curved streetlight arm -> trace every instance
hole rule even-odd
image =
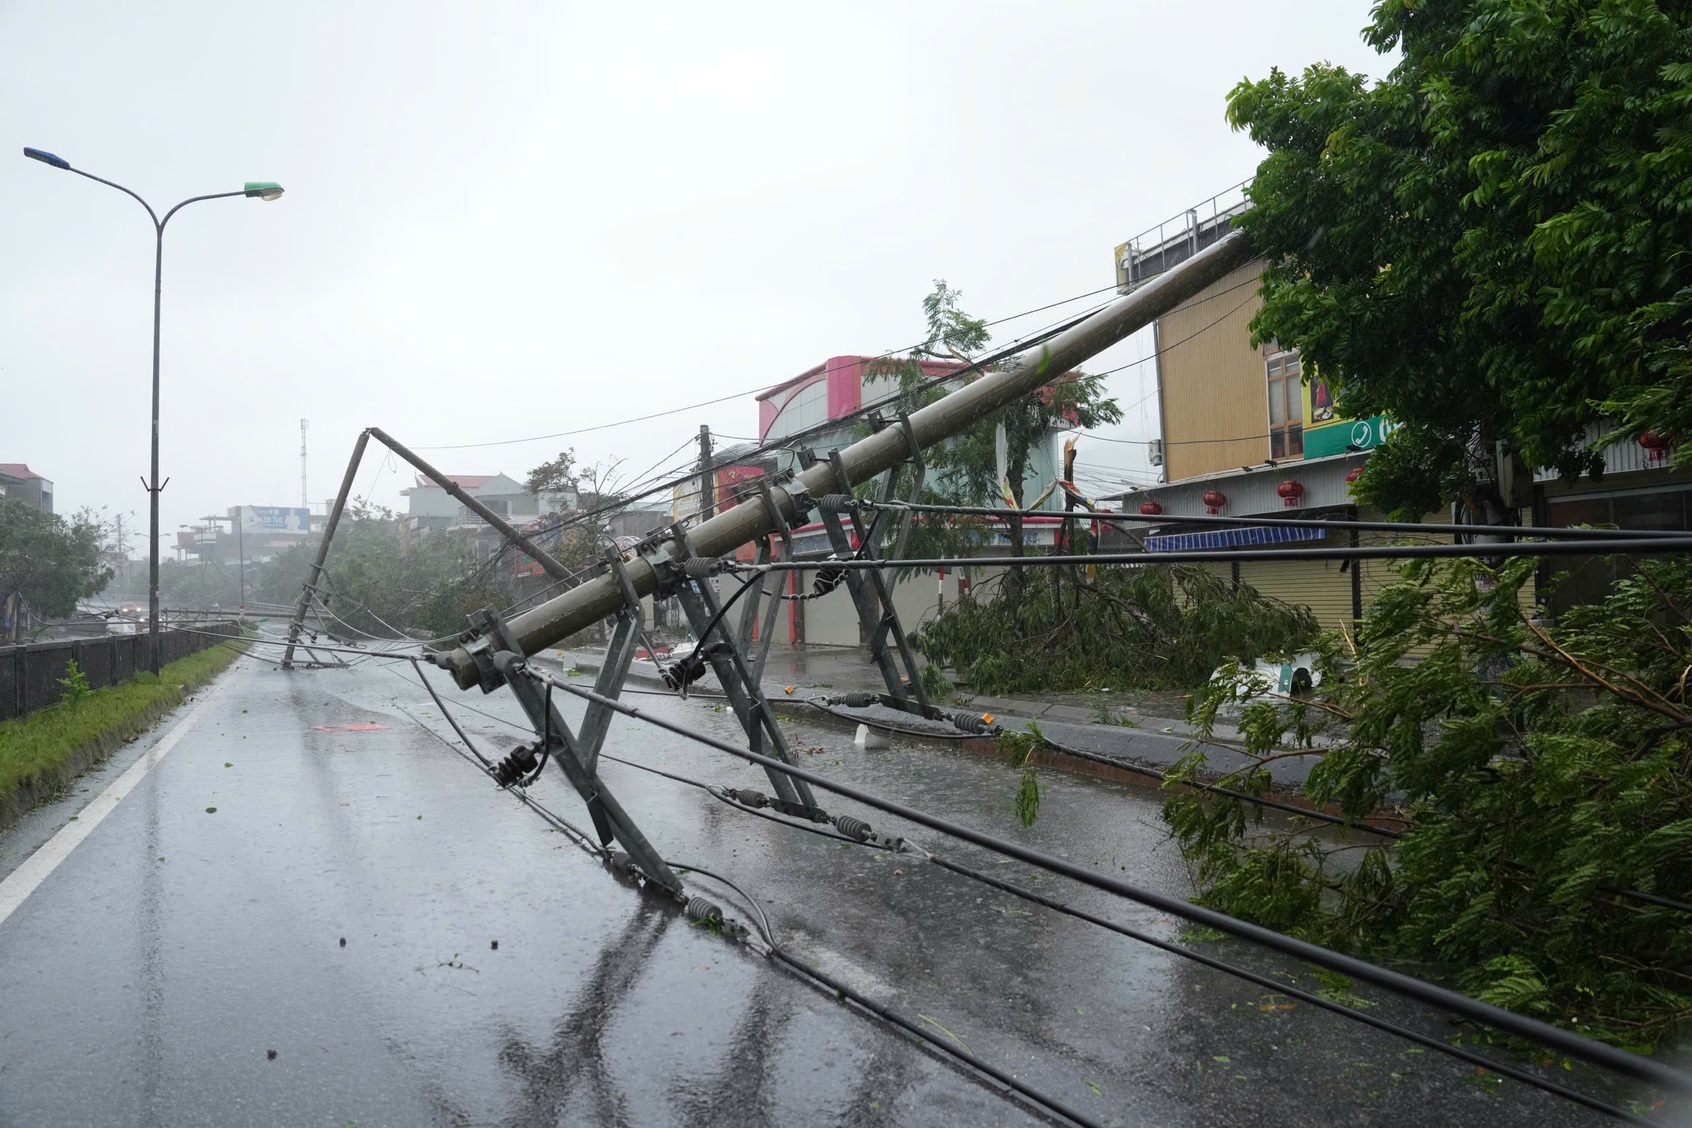
[[[66,170],[83,177],[114,188],[124,193],[137,201],[147,211],[156,229],[162,231],[162,223],[151,205],[135,192],[122,185],[74,167],[67,165]]]
[[[180,202],[167,211],[162,219],[156,221],[161,235],[165,226],[176,212],[189,204],[199,201],[249,195],[245,190],[195,196]]]
[[[171,207],[161,219],[156,212],[147,201],[132,190],[120,184],[72,166],[67,166],[66,170],[83,177],[114,188],[136,200],[148,213],[160,238],[172,215],[189,204],[206,200],[248,195],[245,190],[201,195],[186,199]]]

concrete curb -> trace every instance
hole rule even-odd
[[[1164,791],[1163,781],[1148,772],[1166,769],[1170,762],[1151,757],[1118,755],[1088,749],[1100,759],[1078,755],[1048,745],[1035,753],[1033,763],[1069,773],[1112,781],[1150,792]],[[773,695],[766,698],[778,716],[840,732],[855,733],[858,723],[811,707],[796,697]],[[1181,735],[1112,725],[1099,725],[1091,719],[1067,720],[1050,715],[1056,710],[1045,710],[1027,715],[999,713],[1003,721],[1044,721],[1050,726],[1083,730],[1097,728],[1110,731],[1119,738],[1132,739],[1135,733],[1156,738],[1182,739]],[[1275,780],[1270,793],[1276,801],[1337,815],[1335,808],[1321,808],[1306,798],[1299,781]],[[1001,756],[996,740],[974,737],[963,740],[931,741],[978,754]],[[562,670],[573,669],[585,674],[598,674],[599,666],[577,654],[569,661],[547,655],[535,657]],[[647,686],[663,688],[663,681],[655,674],[637,666],[632,667],[627,679]],[[1203,773],[1202,780],[1215,781],[1228,773],[1214,769]],[[960,707],[972,711],[979,699]],[[1065,711],[1084,712],[1074,707],[1057,706]],[[1201,790],[1183,785],[1178,790],[1185,792]],[[923,740],[921,734],[909,734],[906,739]],[[1012,704],[1016,702],[993,699],[994,704]],[[1053,733],[1073,738],[1080,733]]]

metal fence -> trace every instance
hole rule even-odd
[[[64,694],[60,681],[69,675],[70,662],[74,661],[92,689],[119,684],[146,669],[148,636],[144,633],[46,642],[0,648],[0,721],[22,716],[55,704]],[[239,623],[229,621],[198,624],[191,630],[168,630],[161,633],[162,663],[166,664],[241,635]]]

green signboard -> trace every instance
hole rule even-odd
[[[1303,457],[1308,459],[1370,449],[1378,445],[1390,434],[1393,425],[1389,419],[1379,415],[1363,419],[1350,419],[1337,416],[1332,394],[1321,377],[1314,375],[1304,387],[1304,406]]]

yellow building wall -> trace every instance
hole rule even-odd
[[[1263,462],[1269,456],[1267,383],[1263,355],[1251,345],[1249,323],[1262,304],[1255,287],[1266,263],[1258,259],[1231,273],[1158,320],[1159,374],[1167,479],[1176,481]]]

